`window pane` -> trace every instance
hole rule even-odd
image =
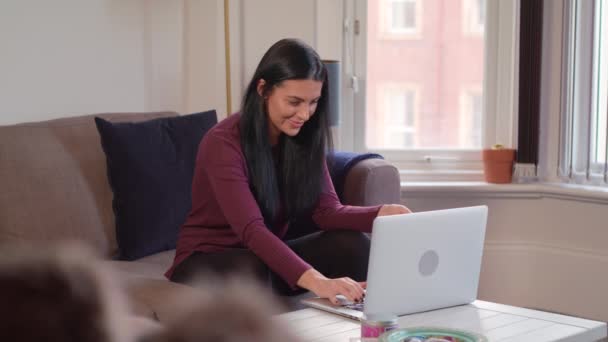
[[[483,115],[482,108],[482,94],[484,54],[484,37],[482,25],[480,34],[472,34],[464,29],[466,21],[474,21],[483,20],[485,9],[485,0],[368,0],[366,100],[366,144],[368,149],[402,148],[433,148],[464,149],[481,147]],[[383,31],[382,16],[406,27],[412,20],[415,27],[417,17],[423,24],[416,35],[386,36]],[[465,101],[468,112],[463,113],[463,94],[475,89],[475,95]],[[464,115],[469,122],[463,125]]]
[[[596,145],[594,159],[594,163],[605,164],[607,159],[606,149],[608,125],[607,121],[608,111],[608,5],[604,2],[599,2],[600,10],[598,33],[599,37],[598,42],[598,59],[599,63],[598,92],[598,100],[596,117],[595,122],[596,127],[594,127]]]
[[[473,93],[469,94],[470,108],[466,109],[470,111],[465,117],[467,118],[469,127],[464,132],[470,132],[470,134],[465,134],[465,138],[468,138],[468,146],[472,148],[481,146],[482,142],[482,112],[483,114],[482,105],[482,97],[480,94]]]
[[[392,22],[392,28],[395,29],[399,29],[404,27],[404,16],[405,12],[404,7],[405,4],[402,2],[393,2],[390,10],[391,14]]]
[[[381,124],[377,123],[382,133],[382,139],[381,144],[387,148],[399,149],[415,147],[414,135],[415,131],[415,103],[416,99],[415,91],[399,85],[390,85],[379,90],[380,95],[384,100],[384,104],[382,112],[386,114],[382,118],[378,118],[383,122]]]
[[[565,108],[561,122],[559,175],[570,182],[597,185],[606,184],[606,145],[608,106],[608,32],[608,14],[605,1],[565,2],[569,30],[565,30],[568,51],[565,56],[566,60],[564,72],[566,76],[566,88],[564,92]]]
[[[404,15],[403,13],[404,19],[404,28],[408,29],[412,29],[415,28],[416,24],[416,5],[415,1],[409,1],[404,3]]]
[[[390,107],[388,112],[390,120],[386,124],[393,125],[405,125],[405,117],[407,116],[405,96],[402,94],[389,94]]]
[[[416,0],[391,0],[390,4],[387,9],[389,14],[388,17],[391,18],[391,31],[400,31],[411,30],[415,29],[416,25]]]
[[[405,122],[406,125],[412,127],[414,126],[414,120],[415,110],[414,105],[415,107],[414,100],[414,92],[409,91],[405,93],[404,100],[404,104],[406,109]]]
[[[479,25],[483,27],[485,23],[485,22],[486,0],[477,0],[476,7],[477,7],[477,11],[476,15],[477,19],[477,25]]]
[[[483,120],[482,115],[483,114],[482,103],[481,89],[468,89],[461,94],[460,103],[460,121],[458,129],[460,133],[460,146],[464,148],[469,148],[474,149],[482,145],[482,124]]]

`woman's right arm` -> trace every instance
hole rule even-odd
[[[344,295],[349,301],[358,302],[362,300],[364,296],[364,290],[366,287],[366,282],[357,282],[347,277],[332,279],[326,277],[316,270],[312,268],[303,273],[297,283],[301,287],[313,292],[318,296],[323,298],[327,298],[334,304],[338,304],[337,295]]]

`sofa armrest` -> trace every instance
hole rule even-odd
[[[351,168],[346,176],[345,180],[343,196],[343,204],[361,206],[370,206],[384,204],[400,203],[400,176],[397,168],[385,160],[381,159],[366,159],[357,163]]]

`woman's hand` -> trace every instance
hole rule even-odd
[[[334,279],[330,279],[324,276],[319,272],[314,269],[310,269],[303,273],[296,285],[311,291],[321,298],[327,298],[335,305],[339,304],[336,296],[340,294],[344,296],[349,300],[353,302],[360,302],[364,296],[364,289],[366,286],[366,282],[357,282],[347,277]]]
[[[383,205],[379,211],[377,216],[387,216],[394,215],[411,213],[411,211],[406,207],[402,205],[396,204],[386,204],[388,205]]]

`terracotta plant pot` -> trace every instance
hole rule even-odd
[[[515,150],[506,148],[495,148],[491,149],[484,149],[483,154],[484,174],[486,182],[491,183],[511,183],[512,180],[513,166],[515,155]]]

